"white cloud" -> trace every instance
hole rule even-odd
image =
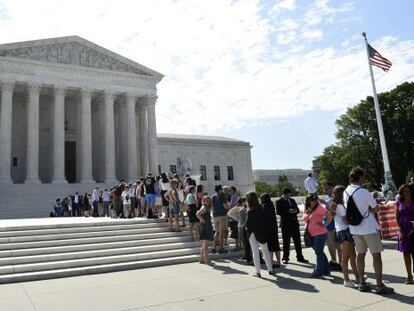
[[[258,0],[228,1],[221,0],[211,1],[98,1],[59,1],[49,0],[32,2],[15,0],[0,0],[0,4],[6,8],[8,19],[0,22],[0,41],[4,43],[41,38],[76,34],[83,37],[164,74],[165,78],[159,84],[159,98],[157,106],[158,130],[162,132],[216,133],[222,130],[284,120],[309,111],[319,110],[338,111],[357,102],[371,92],[364,46],[352,38],[346,43],[347,49],[328,47],[315,48],[315,40],[323,40],[324,32],[318,21],[303,28],[298,27],[304,17],[292,18],[266,18],[261,15],[261,5]],[[414,63],[410,51],[414,50],[414,41],[404,41],[388,37],[375,42],[375,47],[395,64],[387,75],[376,69],[378,91],[387,90],[397,84],[414,78]],[[329,6],[327,1],[319,1],[312,7],[318,7],[325,16],[334,16],[332,12],[340,10]],[[284,4],[286,10],[296,8],[293,0]]]
[[[296,8],[295,4],[295,0],[283,0],[278,2],[272,7],[273,11],[277,12],[282,10],[286,10],[290,11],[295,9]]]

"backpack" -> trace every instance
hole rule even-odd
[[[345,192],[348,196],[348,200],[346,206],[346,219],[349,225],[357,226],[361,223],[363,219],[369,216],[369,210],[367,214],[368,215],[362,215],[357,206],[353,198],[354,193],[363,187],[359,187],[361,188],[358,188],[353,192],[351,196],[345,191]]]

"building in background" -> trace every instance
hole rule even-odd
[[[280,169],[272,170],[260,169],[258,170],[253,170],[253,175],[255,183],[257,181],[264,182],[270,185],[277,184],[281,176],[286,176],[289,182],[293,185],[294,189],[298,192],[304,192],[304,181],[307,177],[307,174],[312,171],[301,169]]]
[[[155,103],[157,98],[156,86],[163,76],[159,73],[77,36],[70,36],[0,45],[0,89],[1,93],[0,122],[0,182],[4,184],[17,183],[37,184],[42,183],[112,183],[121,178],[134,179],[146,172],[157,168],[157,154]]]
[[[200,184],[204,184],[206,192],[213,193],[215,184],[234,186],[243,194],[254,189],[254,184],[252,172],[251,155],[251,146],[249,142],[223,137],[171,134],[158,134],[158,161],[159,165],[157,173],[164,172],[178,173],[182,176],[189,173],[198,179]]]

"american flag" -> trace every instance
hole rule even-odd
[[[370,61],[371,64],[380,68],[387,72],[389,72],[388,71],[392,65],[392,64],[389,60],[384,57],[378,52],[370,45],[368,43],[368,49],[369,53]]]

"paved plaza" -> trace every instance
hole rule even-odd
[[[356,290],[342,287],[341,273],[335,271],[330,278],[322,279],[312,279],[308,277],[311,269],[308,265],[298,264],[294,261],[278,270],[276,278],[269,276],[263,271],[263,279],[250,276],[254,269],[237,260],[220,260],[209,266],[193,263],[94,275],[30,282],[0,285],[0,311],[35,310],[39,311],[76,310],[158,310],[178,311],[183,310],[273,310],[360,310],[413,310],[414,302],[414,285],[403,285],[404,267],[401,254],[394,250],[395,246],[394,242],[385,242],[386,249],[383,254],[384,264],[384,279],[387,285],[394,287],[396,293],[389,296],[381,296],[371,293],[361,293]],[[373,275],[372,260],[368,255],[367,273],[371,283]],[[305,249],[304,254],[312,262],[316,262],[312,249]]]

